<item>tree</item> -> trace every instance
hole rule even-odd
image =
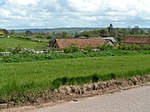
[[[147,32],[148,32],[149,38],[150,36],[150,27]]]
[[[111,29],[113,29],[113,25],[111,23],[109,27]]]
[[[112,24],[110,24],[109,28],[108,26],[108,31],[111,37],[115,37],[116,35],[116,33],[114,29]]]
[[[15,30],[11,30],[10,33],[12,35],[16,34],[15,33]]]
[[[134,26],[134,28],[132,28],[131,33],[132,34],[140,34],[140,30],[142,30],[138,27],[140,26]]]
[[[80,36],[76,31],[74,35],[75,38],[79,38]]]
[[[25,35],[28,36],[32,35],[32,32],[28,30],[26,30]]]
[[[63,38],[68,38],[68,36],[67,32],[62,32],[61,34]]]
[[[100,36],[103,37],[109,37],[110,35],[107,29],[102,29],[100,32]]]
[[[82,36],[89,38],[90,37],[90,33],[88,31],[84,31],[81,33],[81,37]]]
[[[47,37],[47,39],[51,39],[55,37],[51,34],[50,33]]]
[[[121,42],[123,38],[127,35],[127,33],[126,29],[120,29],[122,28],[118,29],[118,33],[116,38],[119,43]]]

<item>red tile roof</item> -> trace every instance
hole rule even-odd
[[[123,43],[136,44],[150,44],[150,37],[146,36],[129,36],[131,37],[127,37],[123,39]]]
[[[97,39],[56,39],[56,43],[59,49],[63,49],[72,45],[75,45],[80,48],[83,48],[87,46],[91,46],[92,48],[96,48],[97,46],[102,45],[105,43],[105,40]]]

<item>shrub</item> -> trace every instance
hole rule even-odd
[[[72,45],[68,47],[67,46],[64,50],[64,53],[72,53],[79,52],[80,51],[78,47],[76,45]]]
[[[0,48],[0,52],[4,52],[5,50],[5,48],[1,47]]]
[[[9,51],[13,54],[19,54],[17,53],[21,52],[21,46],[19,44],[18,46],[12,49],[9,49]]]
[[[51,39],[55,37],[51,34],[50,33],[47,37],[47,39]]]
[[[123,50],[131,50],[129,51],[138,50],[136,51],[145,50],[150,50],[150,46],[148,45],[135,45],[137,44],[133,45],[121,44],[122,45],[118,46],[118,49]]]
[[[90,46],[86,46],[84,49],[84,51],[91,52],[92,51],[92,47]]]
[[[101,51],[107,50],[111,50],[113,47],[114,46],[106,45],[101,45],[103,46],[98,46],[97,49],[99,49]]]
[[[43,36],[41,35],[36,35],[36,38],[43,38]]]

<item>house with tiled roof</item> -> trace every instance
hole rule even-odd
[[[105,44],[105,40],[99,39],[90,38],[82,39],[74,38],[76,39],[56,39],[54,38],[50,40],[50,42],[49,46],[52,48],[61,49],[61,50],[65,49],[65,48],[70,46],[73,45],[77,46],[78,48],[83,49],[88,46],[92,47],[93,48],[97,48],[97,47]]]
[[[130,36],[125,38],[124,38],[122,42],[126,44],[132,44],[145,45],[150,45],[150,37],[148,36]]]

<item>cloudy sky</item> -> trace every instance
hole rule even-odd
[[[0,28],[18,29],[19,28],[45,28],[66,27],[103,27],[107,26],[111,23],[116,27],[126,27],[133,26],[137,25],[141,27],[150,27],[150,0],[0,0]]]

